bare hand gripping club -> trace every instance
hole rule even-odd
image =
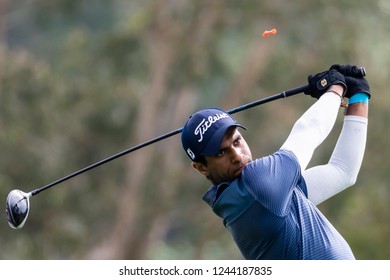
[[[43,191],[90,170],[127,154],[177,134],[181,133],[183,128],[179,128],[172,131],[125,150],[111,156],[86,167],[68,175],[40,188],[30,191],[32,192],[26,193],[17,189],[10,191],[6,200],[6,213],[8,222],[11,228],[15,229],[19,229],[23,227],[27,219],[30,209],[30,203],[29,198]],[[309,87],[307,84],[299,87],[284,91],[256,101],[231,109],[227,111],[230,115],[250,108],[276,100],[289,97],[306,91]],[[360,69],[360,74],[362,77],[366,74],[365,70],[362,66]]]

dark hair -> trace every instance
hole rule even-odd
[[[205,157],[201,155],[197,156],[194,160],[194,162],[200,163],[206,166],[207,166],[207,161]]]

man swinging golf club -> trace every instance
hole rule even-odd
[[[192,161],[192,166],[214,184],[205,194],[203,198],[211,207],[214,212],[223,219],[223,223],[232,236],[245,259],[355,259],[348,243],[315,206],[355,183],[363,158],[366,140],[368,117],[368,101],[371,95],[367,80],[357,72],[358,67],[349,65],[334,65],[328,70],[308,77],[309,87],[304,93],[318,99],[295,123],[287,139],[278,151],[269,156],[253,159],[250,148],[239,131],[242,127],[231,115],[220,109],[207,109],[197,112],[190,117],[183,128],[182,135],[182,144],[185,151]],[[328,135],[334,126],[343,96],[349,99],[341,132],[329,161],[326,165],[306,169],[314,151]]]

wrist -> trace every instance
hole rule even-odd
[[[367,93],[360,92],[353,95],[349,98],[348,104],[350,105],[356,103],[361,103],[368,104],[369,96]]]
[[[346,109],[345,115],[355,116],[359,116],[364,118],[368,118],[368,104],[367,104],[359,102],[358,103],[348,104],[347,108]]]
[[[340,84],[338,84],[330,86],[328,90],[327,91],[327,92],[331,92],[338,95],[341,99],[344,96],[345,88],[344,86]]]

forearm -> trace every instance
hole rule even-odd
[[[366,145],[368,116],[368,95],[363,95],[363,97],[353,101],[350,98],[346,113],[343,128],[329,162],[327,165],[315,167],[308,170],[303,173],[307,186],[309,199],[316,205],[324,201],[330,197],[355,184],[362,162]]]
[[[303,172],[308,191],[308,197],[313,203],[317,205],[332,196],[353,185],[356,181],[362,162],[366,143],[367,127],[367,118],[354,115],[347,115],[344,120],[344,124],[340,135],[328,164],[311,168]]]
[[[359,116],[367,119],[368,117],[368,104],[359,102],[360,103],[349,104],[346,110],[346,115]]]
[[[328,90],[333,91],[326,93],[302,115],[300,119],[295,123],[291,132],[287,139],[281,148],[292,151],[296,156],[300,164],[302,171],[305,170],[312,156],[314,151],[323,141],[329,134],[335,123],[341,103],[341,97],[336,93],[338,92],[342,93],[343,89],[341,86],[333,86]]]

